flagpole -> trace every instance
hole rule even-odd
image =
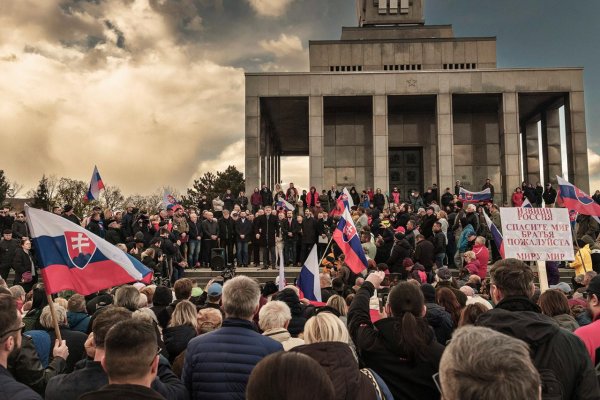
[[[47,290],[48,287],[44,279],[44,275],[40,274],[44,288],[46,292],[47,299],[50,310],[56,338],[57,339],[62,342],[62,338],[59,327],[55,309],[54,306],[54,302],[51,294]],[[32,236],[37,238],[33,225],[30,218],[27,218],[26,221],[30,232]],[[29,216],[28,210],[30,207],[26,202],[25,207],[26,216]]]
[[[323,255],[320,260],[319,264],[319,268],[320,267],[323,260],[326,257],[328,248],[329,248],[333,240],[333,236],[332,234],[328,244],[327,245],[324,251]],[[318,244],[317,245],[318,247]]]

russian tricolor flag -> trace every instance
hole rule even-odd
[[[503,237],[499,230],[498,229],[485,212],[483,212],[484,218],[485,216],[486,223],[491,233],[497,248],[500,254],[503,259],[505,258],[505,255],[503,243]]]
[[[345,256],[345,263],[354,273],[358,274],[368,267],[368,263],[363,249],[361,245],[360,238],[353,222],[348,208],[345,208],[338,224],[333,234],[333,238]]]
[[[482,201],[492,201],[492,197],[491,192],[489,188],[479,192],[472,192],[468,191],[461,187],[459,193],[459,199],[463,202],[472,203],[476,203]]]
[[[95,166],[88,191],[84,197],[84,201],[89,201],[98,200],[99,196],[100,190],[105,188],[104,184],[96,166]]]
[[[292,204],[288,202],[284,199],[282,197],[278,197],[277,207],[286,209],[288,211],[294,211],[295,209],[295,208]]]
[[[322,302],[319,273],[319,262],[317,252],[317,245],[314,245],[300,272],[299,276],[297,280],[297,285],[304,295],[306,299],[313,301]],[[280,271],[284,271],[281,264]],[[281,284],[281,276],[280,278],[280,286]]]
[[[138,281],[148,284],[152,281],[153,272],[139,261],[103,239],[66,219],[55,214],[26,206],[29,227],[47,293],[52,294],[69,289],[83,295],[87,295],[111,287]]]

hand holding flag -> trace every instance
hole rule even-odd
[[[354,273],[358,274],[368,267],[366,256],[362,247],[358,233],[354,224],[348,208],[345,208],[338,224],[333,234],[333,238],[341,249],[345,256],[345,262]]]

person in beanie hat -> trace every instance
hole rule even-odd
[[[65,205],[63,208],[63,217],[74,223],[78,225],[81,225],[81,221],[78,216],[74,214],[74,209],[72,205]]]
[[[407,273],[403,266],[403,263],[406,258],[410,258],[410,254],[412,249],[410,245],[406,239],[404,234],[400,232],[396,232],[394,235],[394,244],[392,250],[388,259],[386,262],[389,268],[391,273],[399,274],[401,277],[401,279],[406,279]]]

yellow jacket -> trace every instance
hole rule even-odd
[[[592,263],[591,252],[588,244],[584,246],[575,254],[575,261],[569,264],[569,268],[574,268],[577,275],[585,274],[585,272],[593,270]]]

